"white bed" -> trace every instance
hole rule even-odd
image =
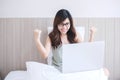
[[[26,66],[27,68],[27,70],[25,71],[13,71],[9,72],[7,76],[6,76],[4,80],[108,80],[108,79],[107,75],[106,77],[103,71],[103,69],[88,71],[81,72],[71,73],[64,74],[59,72],[59,71],[52,66],[51,66],[44,64],[36,62],[27,62]]]
[[[59,72],[59,71],[52,66],[50,66],[51,62],[51,55],[48,59],[48,64],[50,65],[41,64],[43,63],[33,62],[27,62],[26,64],[27,70],[25,71],[13,71],[9,72],[7,76],[6,76],[4,80],[108,80],[108,79],[107,75],[106,77],[103,71],[103,69],[88,71],[81,72],[71,73],[64,74]],[[81,32],[80,33],[84,41],[84,35],[85,31],[84,27],[76,27],[77,32]],[[48,34],[52,29],[52,27],[48,27]]]

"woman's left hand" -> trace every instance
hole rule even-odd
[[[90,29],[90,33],[93,34],[98,30],[94,27],[91,27]]]
[[[92,42],[94,38],[95,32],[98,30],[94,27],[91,27],[90,30],[90,35],[89,42]]]

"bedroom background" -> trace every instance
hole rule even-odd
[[[58,4],[56,0],[52,0],[48,2],[47,0],[42,1],[42,0],[14,0],[8,1],[10,0],[1,0],[0,3],[0,74],[3,80],[5,76],[6,76],[8,72],[15,70],[26,70],[25,63],[27,61],[31,60],[46,63],[46,60],[43,60],[40,56],[35,45],[33,33],[33,30],[37,28],[42,30],[42,35],[41,40],[44,45],[45,43],[45,39],[47,35],[47,27],[52,26],[53,21],[55,14],[59,9],[63,8],[68,9],[71,13],[73,17],[75,26],[84,26],[85,28],[85,41],[87,41],[89,36],[89,31],[88,31],[91,26],[95,26],[98,30],[95,36],[95,41],[104,40],[105,40],[106,44],[105,51],[105,59],[104,66],[108,68],[110,72],[110,76],[109,80],[120,80],[120,76],[119,78],[120,72],[120,12],[119,5],[120,1],[116,0],[105,0],[101,1],[91,0],[92,1],[86,0],[75,0],[77,1],[71,0],[61,0]]]

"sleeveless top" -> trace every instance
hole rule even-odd
[[[52,55],[53,53],[52,60],[52,65],[60,71],[62,71],[62,45],[60,45],[55,49],[52,48]]]

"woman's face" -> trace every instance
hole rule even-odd
[[[67,33],[70,28],[70,22],[68,18],[66,18],[63,22],[58,25],[58,30],[59,30],[62,35],[63,33],[63,35]]]

